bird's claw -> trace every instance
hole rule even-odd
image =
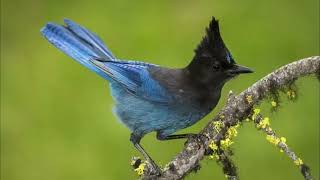
[[[155,178],[153,179],[156,179],[156,177],[157,177],[161,176],[162,172],[162,170],[155,164],[147,161],[148,163],[148,171],[150,172],[145,172],[149,175],[147,176],[152,178],[151,179]]]

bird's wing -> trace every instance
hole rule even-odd
[[[93,59],[89,62],[91,62],[115,81],[119,83],[131,93],[135,95],[145,99],[149,101],[160,103],[168,103],[171,99],[165,89],[154,79],[150,75],[148,71],[148,67],[155,66],[157,65],[134,61],[102,61]]]

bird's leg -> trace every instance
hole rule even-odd
[[[172,140],[177,139],[188,138],[197,136],[197,134],[190,133],[186,134],[182,134],[170,135],[166,136],[158,132],[157,133],[157,139],[160,140]]]
[[[142,154],[145,159],[149,162],[155,171],[156,175],[160,175],[161,174],[161,170],[160,169],[157,165],[147,153],[140,144],[140,141],[142,137],[133,133],[131,133],[130,140],[138,151]]]
[[[191,133],[184,134],[168,135],[162,134],[160,130],[160,133],[158,130],[157,135],[157,139],[162,141],[167,140],[172,140],[177,139],[188,138],[188,139],[187,143],[190,140],[194,139],[203,144],[204,144],[206,136],[205,136],[201,134],[197,134]]]

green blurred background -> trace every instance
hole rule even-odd
[[[62,18],[67,17],[87,27],[101,36],[116,56],[125,59],[136,59],[171,67],[185,66],[193,56],[193,50],[204,34],[204,30],[212,16],[216,16],[220,21],[222,35],[237,62],[255,69],[256,73],[241,76],[227,84],[223,90],[223,95],[216,110],[199,123],[181,132],[198,132],[224,104],[229,90],[239,93],[253,83],[278,67],[304,57],[319,55],[319,0],[313,0],[271,0],[265,1],[247,0],[241,1],[219,0],[212,1],[208,0],[195,1],[183,0],[142,1],[96,0],[72,0],[68,1],[58,0],[47,1],[39,0],[1,0],[1,179],[6,180],[73,180],[134,179],[138,178],[129,165],[131,157],[140,155],[129,142],[129,131],[113,116],[111,109],[113,104],[109,93],[108,83],[66,56],[51,45],[41,36],[39,30],[48,21],[62,23]],[[293,149],[311,168],[315,179],[319,179],[319,82],[313,77],[304,77],[297,82],[300,91],[298,101],[294,103],[283,100],[282,106],[277,113],[270,113],[268,102],[264,106],[263,113],[270,116],[272,125],[278,134],[287,138],[288,143]],[[252,124],[245,124],[240,130],[233,146],[235,154],[233,158],[238,166],[240,178],[265,180],[302,179],[299,169],[285,155],[265,140],[265,135],[257,131]],[[144,138],[142,143],[158,164],[163,165],[182,149],[184,140],[162,142],[156,141],[153,133]],[[204,160],[200,171],[192,174],[185,179],[224,179],[221,169],[213,160]]]

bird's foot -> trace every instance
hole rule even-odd
[[[153,162],[149,162],[150,164],[151,170],[150,174],[156,176],[161,176],[162,172],[162,171],[159,167],[158,165]]]

